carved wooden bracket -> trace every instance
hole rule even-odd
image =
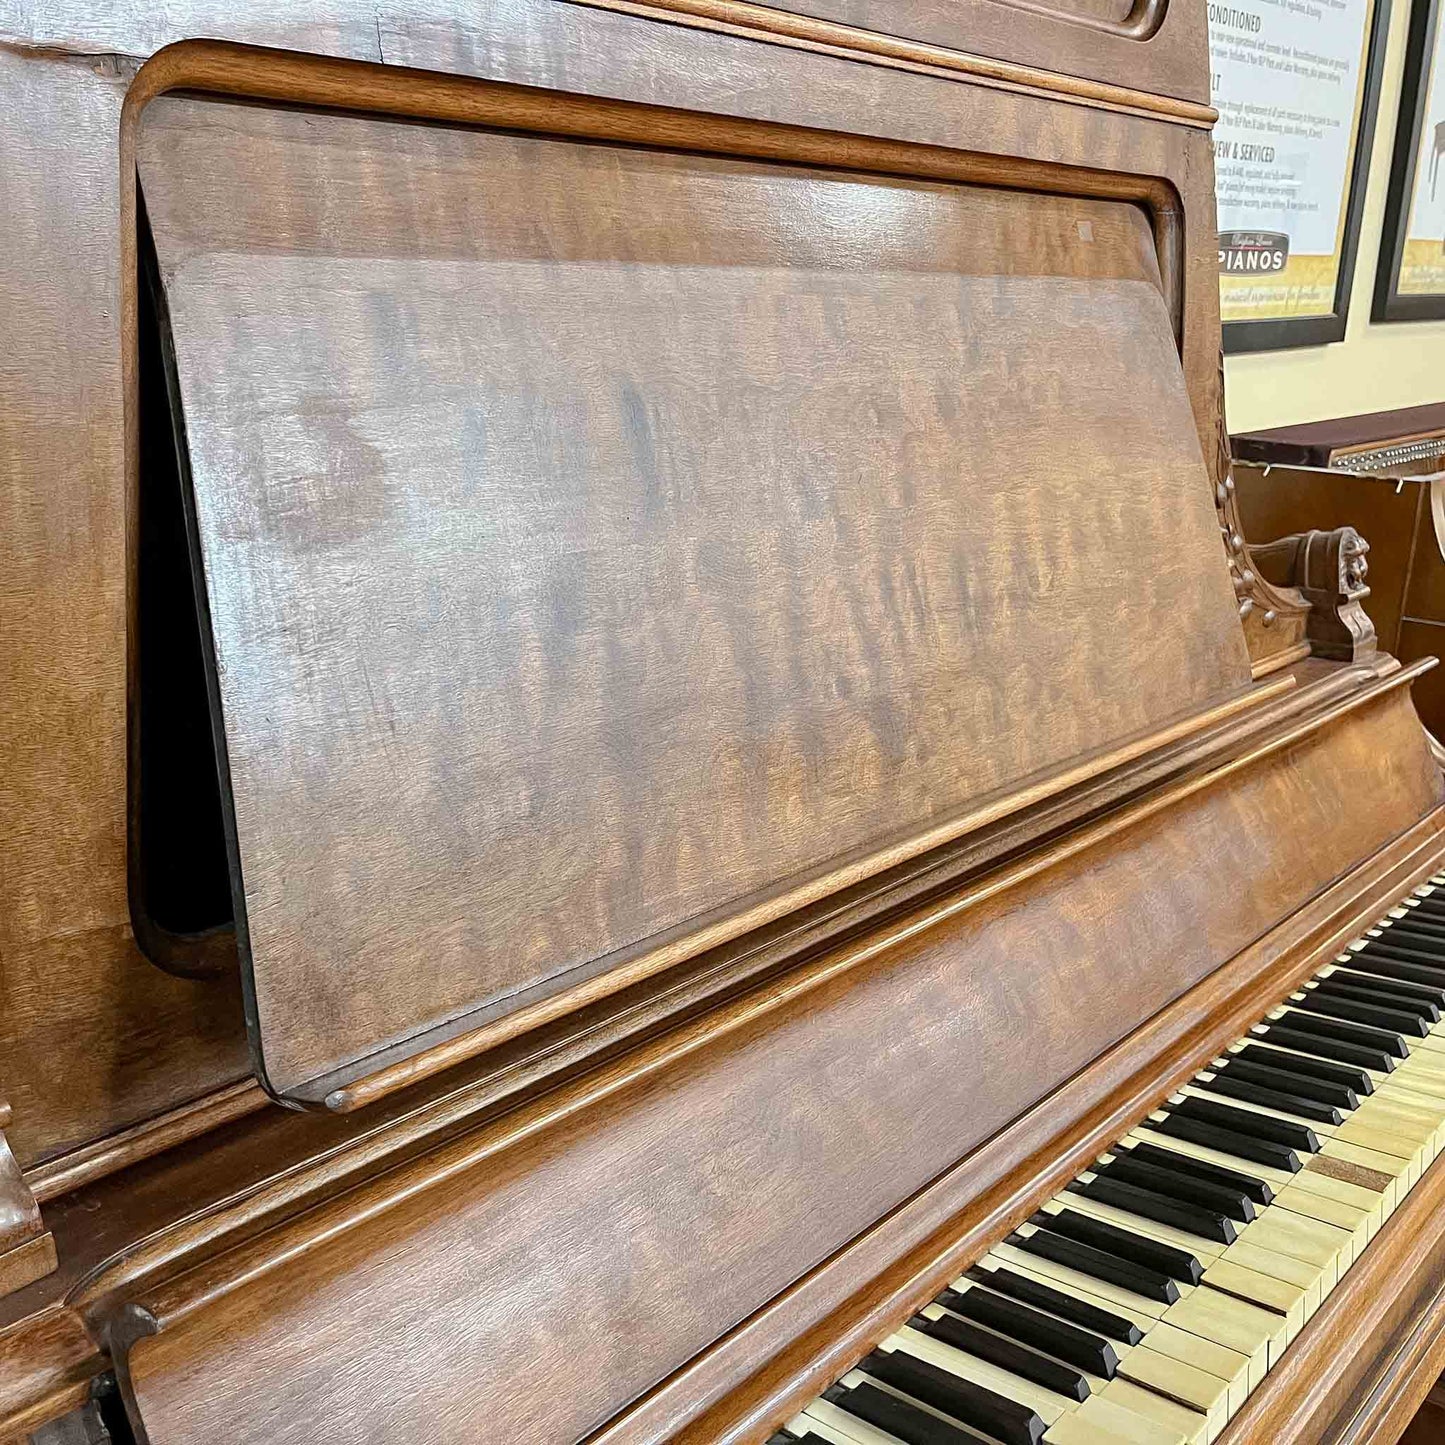
[[[1376,652],[1375,627],[1360,603],[1370,590],[1366,584],[1368,543],[1350,526],[1328,531],[1312,530],[1251,549],[1256,568],[1275,584],[1297,588],[1310,607],[1306,631],[1315,655],[1354,662]]]
[[[43,1224],[38,1205],[2,1132],[12,1118],[8,1101],[0,1098],[0,1296],[4,1296],[49,1273],[58,1266],[53,1237]]]
[[[1257,675],[1266,659],[1288,654],[1297,649],[1306,635],[1310,604],[1288,584],[1278,584],[1263,575],[1243,534],[1238,509],[1227,426],[1225,421],[1223,355],[1220,351],[1218,373],[1216,446],[1214,460],[1215,502],[1230,573],[1249,650]]]

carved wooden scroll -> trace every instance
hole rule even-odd
[[[7,1101],[0,1099],[0,1296],[7,1294],[49,1273],[56,1268],[57,1260],[53,1237],[43,1224],[38,1206],[9,1147],[3,1131],[10,1121],[11,1111]]]
[[[1261,570],[1243,532],[1233,478],[1229,435],[1225,418],[1223,352],[1219,357],[1216,444],[1214,463],[1215,503],[1232,583],[1238,600],[1239,614],[1256,675],[1295,660],[1306,651],[1308,603],[1296,590],[1274,584]]]
[[[1306,632],[1316,656],[1356,662],[1376,651],[1376,629],[1360,603],[1370,590],[1366,584],[1368,543],[1350,526],[1327,531],[1313,530],[1252,548],[1252,556],[1258,570],[1273,583],[1297,589],[1310,606]]]

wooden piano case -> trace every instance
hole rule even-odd
[[[0,1091],[9,1102],[0,1185],[0,1438],[278,1441],[758,1441],[1389,900],[1439,867],[1445,789],[1403,668],[1359,629],[1356,597],[1251,566],[1222,445],[1203,10],[1178,3],[767,8],[720,0],[660,6],[526,0],[508,5],[57,11],[5,39],[6,213],[21,219],[5,273],[14,333],[5,371],[0,880]],[[1236,1422],[1231,1440],[1390,1440],[1440,1363],[1442,1265],[1432,1172]]]

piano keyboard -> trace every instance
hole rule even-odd
[[[787,1424],[769,1445],[1103,1445],[1205,1445],[1219,1435],[1445,1143],[1445,873],[1415,891],[1121,1139],[1066,1188]]]

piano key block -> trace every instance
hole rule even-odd
[[[1077,1176],[879,1349],[908,1354],[1033,1413],[1050,1445],[1100,1445],[1104,1442],[1212,1441],[1259,1387],[1445,1146],[1445,1021],[1427,986],[1367,972],[1370,962],[1355,949],[1328,964],[1263,1017],[1286,1028],[1246,1031]],[[1441,906],[1434,952],[1445,998],[1445,907]],[[817,1418],[846,1434],[851,1426],[825,1411]],[[871,1445],[876,1436],[853,1433],[852,1445]]]

